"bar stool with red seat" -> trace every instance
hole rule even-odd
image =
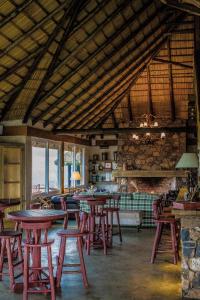
[[[103,212],[104,206],[106,203],[107,197],[99,197],[95,199],[95,198],[87,200],[87,203],[90,208],[89,221],[89,232],[87,244],[87,254],[90,255],[90,250],[91,246],[96,247],[103,245],[104,253],[106,256],[107,254],[107,238],[109,234],[108,233],[108,226],[106,226],[106,214]],[[97,224],[97,219],[99,219]]]
[[[108,199],[107,200],[107,207],[104,208],[103,211],[104,212],[106,213],[107,222],[105,223],[109,224],[109,221],[107,220],[110,220],[111,232],[111,246],[112,244],[112,236],[115,235],[119,235],[120,241],[122,244],[122,236],[120,223],[119,210],[120,195],[113,195]],[[113,233],[113,219],[115,213],[116,215],[116,216],[118,227],[118,232]]]
[[[71,209],[67,208],[67,204],[65,200],[64,201],[64,197],[61,197],[60,200],[62,210],[67,211],[67,214],[65,218],[64,219],[63,228],[66,229],[67,229],[69,216],[71,213],[71,215],[75,215],[76,222],[77,224],[78,229],[79,227],[79,216],[80,210],[78,209]]]
[[[57,264],[56,281],[56,285],[59,289],[60,286],[62,274],[66,274],[81,273],[82,275],[83,281],[85,288],[88,287],[88,283],[86,271],[83,254],[83,248],[82,250],[83,242],[83,237],[88,234],[87,229],[87,223],[88,215],[85,211],[81,213],[80,228],[78,229],[72,229],[62,230],[57,233],[61,238],[59,252],[59,254],[57,258]],[[68,264],[64,263],[66,248],[66,242],[68,238],[76,238],[77,240],[77,246],[79,255],[80,263],[78,264]],[[66,270],[66,267],[70,268],[71,267],[80,267],[80,269],[76,270]]]
[[[22,234],[21,232],[10,230],[4,230],[4,226],[3,221],[4,213],[0,212],[0,243],[1,241],[0,248],[0,280],[2,280],[4,274],[8,274],[10,278],[10,287],[12,291],[14,291],[16,287],[16,279],[23,275],[23,260],[21,244]],[[5,257],[7,257],[8,265],[8,273],[4,272]],[[21,266],[21,272],[17,274],[15,274],[15,267],[19,267],[17,266]],[[18,256],[18,260],[14,261],[16,251],[17,249]],[[16,248],[15,244],[17,244]]]
[[[51,300],[55,300],[55,290],[53,272],[51,246],[55,240],[48,240],[48,231],[51,226],[51,222],[32,223],[22,222],[21,225],[22,229],[24,229],[26,236],[26,240],[24,244],[24,279],[23,300],[27,300],[29,294],[42,293],[44,294],[49,293],[51,294]],[[41,248],[47,248],[47,254],[48,266],[41,266]],[[32,263],[30,266],[30,257],[32,257]],[[43,230],[43,237],[41,240],[41,234]],[[47,287],[48,283],[50,286],[49,288]],[[48,275],[46,271],[46,270],[48,270]]]
[[[164,229],[169,229],[165,227],[168,227],[170,228],[169,240],[171,244],[171,248],[170,250],[173,254],[173,260],[174,264],[177,264],[178,258],[178,223],[176,219],[172,216],[166,217],[167,216],[162,216],[161,211],[160,201],[159,199],[154,201],[152,206],[153,210],[153,214],[156,225],[156,232],[154,240],[151,259],[151,263],[154,263],[157,253],[161,252],[161,253],[165,252],[169,252],[169,249],[167,249],[167,243],[164,244],[164,250],[158,248],[161,244],[161,240],[164,234]]]

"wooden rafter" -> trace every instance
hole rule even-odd
[[[156,127],[152,128],[120,128],[116,129],[112,128],[97,128],[83,129],[85,128],[77,129],[58,129],[53,132],[58,135],[71,134],[81,134],[85,135],[92,134],[109,134],[128,133],[138,133],[143,134],[147,132],[157,133],[166,132],[186,132],[186,128],[185,126],[183,127],[164,127],[160,128]]]
[[[170,103],[171,113],[171,117],[172,121],[174,121],[176,117],[175,101],[174,96],[173,82],[172,65],[170,64],[168,64],[168,68],[169,82],[169,91]],[[168,60],[171,61],[171,52],[170,39],[168,39],[167,47],[168,51]]]
[[[100,68],[108,61],[110,56],[114,56],[117,53],[127,44],[140,32],[141,28],[140,26],[139,28],[135,30],[129,35],[127,39],[123,41],[117,46],[114,49],[111,53],[109,57],[107,56],[95,66],[95,68],[86,75],[83,78],[73,85],[73,87],[68,90],[51,105],[44,111],[39,114],[38,116],[33,119],[33,124],[37,123],[37,122],[56,107],[65,99],[75,91],[75,89],[80,88],[81,84],[85,82],[88,79]],[[83,96],[87,91],[88,93],[88,88],[85,88],[76,96],[71,100],[68,101],[64,106],[51,116],[48,120],[44,122],[44,126],[46,126],[52,122],[57,116],[59,116],[62,111],[65,110],[71,105],[78,99]],[[97,84],[108,72],[112,71],[114,67],[116,67],[129,55],[142,43],[139,43],[128,51],[127,50],[126,55],[123,55],[120,59],[104,72],[91,84],[90,83],[90,88],[91,88]],[[150,19],[142,24],[142,26],[144,26],[150,22],[157,16],[157,11],[156,13],[152,15]],[[46,97],[42,99],[41,98],[41,102],[45,101]],[[144,11],[142,10],[139,12],[141,13]],[[47,94],[50,95],[50,93]]]
[[[80,8],[83,2],[83,0],[76,0],[72,6],[69,11],[67,9],[61,20],[60,24],[62,27],[69,13],[70,17],[64,32],[63,30],[63,33],[61,39],[53,56],[51,62],[48,67],[46,71],[46,73],[41,82],[39,87],[34,96],[28,108],[24,117],[23,121],[25,124],[28,120],[32,111],[37,104],[38,102],[39,97],[47,83],[49,79],[53,73],[55,68],[56,62],[64,46],[67,41],[69,34],[72,29]]]
[[[195,76],[194,80],[196,99],[196,103],[198,116],[197,119],[198,124],[199,126],[200,114],[200,59],[199,61],[200,53],[200,19],[199,15],[198,18],[196,15],[195,20],[195,26],[194,45],[194,71]],[[199,131],[199,127],[198,125],[198,129]]]
[[[105,48],[109,45],[129,26],[136,20],[141,13],[143,13],[144,7],[134,15],[129,18],[121,27],[117,30],[100,46],[90,55],[82,62],[75,68],[70,72],[60,81],[56,84],[47,92],[40,98],[38,104],[39,104],[45,100],[51,95],[67,81],[78,72],[78,71],[86,66],[88,66],[88,63],[93,59]],[[150,1],[149,0],[148,5],[152,4],[152,1]],[[56,71],[58,70],[57,68]]]
[[[89,112],[88,110],[88,107],[84,109],[84,110],[77,114],[76,115],[76,120],[77,122],[77,118],[82,117],[82,118],[86,117],[84,115],[85,113],[89,113],[90,110],[97,104],[95,103],[99,103],[103,97],[98,97],[89,108]],[[159,39],[163,37],[163,31],[152,43],[148,45],[146,49],[143,51],[144,53],[158,41],[159,41]],[[55,125],[54,128],[59,126],[64,122],[66,121],[67,117],[67,115],[63,117],[60,122]],[[140,55],[133,58],[133,61],[136,61],[142,55]],[[72,122],[74,122],[74,120],[71,121],[66,123],[65,126],[67,126],[71,125]],[[75,114],[77,110],[77,108],[70,112],[72,116],[74,112]],[[166,30],[171,30],[175,27],[171,26]],[[126,64],[123,71],[127,68],[127,66]],[[90,99],[90,96],[87,100],[87,103]],[[117,84],[116,85],[111,88],[114,89]],[[106,94],[103,96],[107,96],[107,92]],[[134,71],[134,68],[131,70]],[[94,98],[94,95],[91,96]],[[115,79],[114,77],[111,79]],[[183,17],[181,16],[180,16],[181,18]],[[161,25],[157,26],[160,27],[160,26]],[[146,38],[147,37],[143,38],[146,39]],[[168,18],[169,20],[169,17]],[[156,33],[156,30],[155,31]],[[69,116],[69,113],[68,114]]]
[[[184,68],[193,69],[193,66],[192,66],[182,63],[174,61],[171,60],[171,61],[164,59],[156,58],[152,59],[157,62],[169,64],[176,65]]]
[[[28,8],[29,3],[30,5],[32,1],[33,3],[33,0],[26,0],[23,4],[19,5],[16,4],[16,6],[15,10],[6,17],[0,22],[0,28],[1,28],[5,25],[10,22],[21,12],[23,12],[23,11],[27,6]]]
[[[11,107],[15,100],[16,100],[27,83],[31,78],[44,55],[45,55],[49,47],[53,41],[54,41],[55,37],[61,29],[60,25],[58,24],[56,25],[52,33],[49,37],[47,42],[40,53],[34,60],[26,75],[21,83],[17,88],[16,90],[10,98],[5,105],[0,118],[0,121],[3,120],[8,111],[9,107],[10,109]],[[61,23],[64,23],[65,19],[66,18],[62,17]],[[70,8],[68,6],[67,12],[68,12]]]
[[[191,14],[200,16],[200,4],[199,0],[166,0],[159,0],[163,3],[169,6],[179,10],[187,12]]]
[[[135,45],[131,48],[125,53],[121,56],[119,60],[103,73],[90,87],[95,86],[95,84],[99,82],[101,78],[103,78],[108,72],[113,70],[114,67],[118,67],[120,63],[134,52],[134,50],[141,46],[151,34],[150,32],[149,34],[142,39],[137,45]],[[116,77],[123,72],[135,61],[140,57],[141,57],[141,54],[134,56],[134,58],[125,65],[113,76],[109,79],[87,99],[82,101],[81,104],[87,103],[95,97],[98,93]],[[71,100],[67,103],[52,116],[51,115],[50,119],[45,122],[45,126],[49,124],[54,119],[54,115],[56,117],[60,115],[60,113],[67,109],[68,107],[74,103],[76,99],[78,99],[87,92],[88,92],[88,88],[85,88],[84,90]],[[65,122],[66,121],[70,115],[66,114],[63,118]],[[155,29],[155,31],[159,30],[160,28],[160,23]],[[71,112],[72,114],[77,111],[77,107],[72,111]],[[127,45],[126,44],[124,40],[123,42],[123,46]],[[148,48],[147,46],[144,51],[145,52]],[[62,122],[59,122],[59,126]],[[151,45],[153,45],[152,42]]]
[[[147,68],[147,77],[148,93],[148,100],[147,98],[148,104],[148,113],[153,115],[154,114],[153,107],[152,95],[151,86],[151,78],[150,65],[148,65]]]
[[[133,122],[133,114],[131,102],[131,94],[130,96],[131,91],[130,89],[127,97],[127,106],[128,110],[129,120],[131,122]]]

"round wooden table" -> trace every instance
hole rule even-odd
[[[46,209],[36,209],[34,210],[25,210],[10,212],[7,214],[7,218],[12,221],[18,222],[19,223],[23,222],[32,223],[37,223],[53,221],[60,219],[64,219],[66,217],[67,213],[67,212],[62,210]],[[41,266],[41,248],[39,247],[35,247],[34,249],[33,247],[32,258],[33,264],[31,265],[35,268],[40,268]],[[40,240],[41,234],[41,230],[37,230],[38,240]],[[37,280],[38,275],[39,276],[37,272],[37,276],[33,278]]]

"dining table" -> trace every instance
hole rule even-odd
[[[20,224],[21,222],[30,223],[38,223],[47,222],[51,221],[51,222],[65,218],[67,214],[67,212],[62,210],[48,209],[34,209],[32,210],[23,210],[10,212],[7,214],[7,218],[11,221],[16,222]],[[34,247],[32,253],[32,264],[33,268],[41,268],[41,248],[39,247]],[[38,241],[39,239],[40,241],[41,234],[41,230],[37,230]],[[39,276],[38,273],[37,271],[37,276]]]

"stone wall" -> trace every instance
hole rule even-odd
[[[200,226],[199,228],[200,222],[200,217],[186,217],[182,222],[181,236],[182,252],[182,291],[183,299],[200,299]]]
[[[127,169],[132,170],[130,169],[153,170],[170,170],[174,169],[177,162],[181,155],[186,149],[186,133],[167,133],[166,138],[164,139],[159,139],[159,134],[153,134],[158,139],[154,142],[145,144],[138,142],[134,143],[132,136],[128,135],[119,137],[120,141],[120,145],[118,147],[118,163],[119,167],[125,164]]]

